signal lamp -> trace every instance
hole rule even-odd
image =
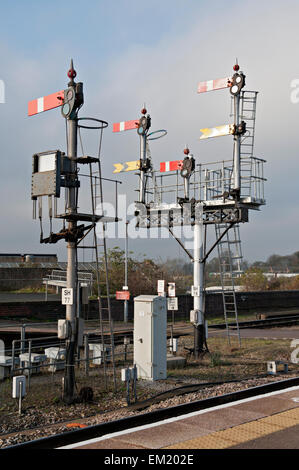
[[[232,78],[232,84],[230,88],[230,93],[235,96],[239,94],[241,90],[245,85],[245,75],[244,75],[241,73],[235,73]]]
[[[185,157],[183,161],[182,168],[180,173],[182,177],[186,178],[190,177],[192,172],[194,171],[195,165],[195,161],[193,157],[189,158],[190,157]]]
[[[64,103],[61,109],[62,115],[66,118],[68,118],[70,116],[75,105],[75,98],[76,98],[74,89],[70,87],[69,89],[64,90]]]
[[[139,121],[139,124],[137,129],[137,133],[140,135],[144,135],[146,131],[150,128],[151,124],[151,120],[149,115],[147,116],[142,116]]]

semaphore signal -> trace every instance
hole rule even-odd
[[[154,170],[152,158],[146,165],[148,155],[147,148],[147,140],[150,134],[141,127],[141,148],[139,182],[139,201],[135,203],[135,212],[138,228],[163,227],[167,228],[187,254],[193,263],[193,285],[191,289],[194,298],[193,309],[190,313],[190,320],[194,327],[194,352],[196,356],[205,349],[207,326],[205,315],[205,301],[204,268],[206,260],[215,247],[222,246],[230,229],[242,222],[248,222],[249,209],[256,210],[265,203],[263,188],[264,180],[263,166],[264,160],[253,157],[254,126],[256,98],[257,92],[243,91],[245,84],[245,77],[237,62],[233,68],[234,72],[232,76],[198,83],[197,93],[228,89],[234,101],[234,123],[201,129],[202,135],[199,140],[230,135],[233,139],[233,159],[214,162],[207,164],[197,161],[186,146],[183,159],[172,160],[168,159],[160,163],[159,171]],[[184,244],[173,232],[173,227],[182,227],[187,225],[193,227],[193,257]],[[215,225],[216,241],[209,250],[206,246],[206,230],[209,225]],[[225,299],[227,296],[223,288],[224,308],[233,301]],[[241,151],[241,143],[248,147],[248,152]],[[248,103],[253,107],[249,109],[252,116],[248,116]],[[225,246],[230,250],[230,243]],[[245,176],[241,174],[243,169]],[[226,265],[231,267],[231,263]]]

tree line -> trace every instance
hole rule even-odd
[[[128,285],[130,293],[133,297],[143,294],[157,294],[157,283],[159,279],[164,279],[167,285],[168,282],[175,282],[176,286],[176,293],[180,295],[189,293],[193,282],[193,264],[188,260],[177,258],[162,260],[161,259],[155,260],[150,258],[145,255],[135,256],[133,252],[130,252],[127,259],[128,273]],[[275,273],[279,272],[292,273],[299,272],[299,251],[291,255],[282,256],[274,254],[269,257],[265,262],[257,261],[250,263],[243,261],[243,274],[235,280],[235,284],[243,286],[244,290],[280,290],[299,289],[299,276],[289,277],[277,277],[274,273],[272,278],[268,279],[263,273],[270,272]],[[117,247],[108,250],[109,287],[111,295],[122,289],[124,285],[125,275],[125,251]],[[205,281],[207,287],[212,286],[221,285],[218,257],[214,257],[210,261],[206,262],[205,271]],[[101,263],[102,267],[101,277],[104,281],[104,263]],[[106,286],[103,282],[102,294],[106,296]],[[94,285],[94,292],[96,295],[96,285]]]

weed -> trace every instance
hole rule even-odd
[[[211,367],[217,367],[221,365],[222,364],[221,355],[219,351],[215,351],[210,354],[210,363]]]

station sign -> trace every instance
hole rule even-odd
[[[169,297],[167,300],[167,309],[170,310],[178,310],[178,298],[176,297]]]
[[[157,285],[157,289],[159,297],[160,296],[164,296],[165,290],[165,280],[158,280]]]
[[[170,282],[169,284],[168,282],[168,296],[170,297],[174,297],[176,296],[175,289],[175,284],[174,282]]]
[[[62,291],[62,304],[65,305],[73,305],[73,288],[63,288]]]
[[[200,294],[200,287],[198,286],[191,286],[191,296],[194,297],[198,297]]]
[[[116,291],[116,299],[119,300],[129,300],[130,298],[130,292],[127,290],[123,290],[125,291]]]

